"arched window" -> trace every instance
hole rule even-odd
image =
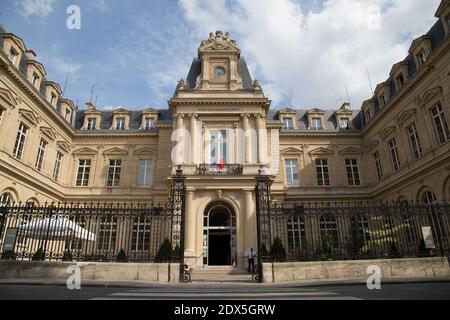
[[[422,197],[422,202],[423,200],[424,204],[431,205],[436,203],[437,201],[436,195],[432,192],[428,191],[424,193]]]
[[[12,197],[10,193],[2,193],[4,194],[0,195],[0,206],[10,206],[12,203]]]

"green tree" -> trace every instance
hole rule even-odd
[[[278,237],[275,237],[272,244],[271,251],[270,253],[273,260],[273,261],[278,262],[282,262],[286,261],[286,251],[283,244],[282,240]]]

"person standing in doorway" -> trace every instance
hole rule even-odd
[[[253,248],[251,248],[249,253],[248,254],[248,272],[250,273],[254,273],[255,269],[255,261],[256,253],[255,253]]]

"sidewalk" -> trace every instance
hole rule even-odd
[[[318,287],[341,286],[355,286],[366,285],[367,279],[342,279],[338,280],[327,280],[301,281],[277,283],[266,283],[262,284],[254,283],[245,283],[207,282],[184,284],[156,283],[151,283],[139,281],[107,281],[85,280],[81,281],[81,286],[92,287],[106,287],[129,288],[215,288],[238,287],[247,287],[251,288],[258,287]],[[66,282],[62,280],[32,279],[0,279],[0,285],[21,285],[52,286],[66,286]],[[382,284],[397,284],[420,283],[450,282],[450,277],[436,278],[408,278],[401,277],[397,278],[390,278],[382,279]]]

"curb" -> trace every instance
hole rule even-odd
[[[275,287],[279,286],[290,287],[300,287],[304,288],[313,287],[329,287],[352,286],[357,286],[366,285],[366,279],[348,279],[344,280],[319,281],[315,282],[293,282],[271,283],[265,283],[261,284],[255,283],[200,282],[188,284],[155,283],[135,282],[125,282],[89,281],[89,280],[82,282],[82,286],[89,287],[122,288],[201,288],[205,287],[210,288],[218,288],[231,286],[236,287]],[[66,286],[66,281],[47,281],[39,279],[15,279],[13,280],[0,280],[0,286],[4,285],[31,286]],[[382,280],[382,284],[388,285],[421,283],[425,284],[430,283],[450,283],[450,277],[445,278],[393,278]]]

